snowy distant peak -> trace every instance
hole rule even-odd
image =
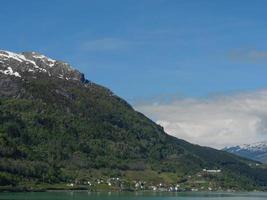
[[[75,80],[83,82],[86,81],[83,74],[76,70],[71,67],[68,63],[52,59],[44,55],[35,52],[31,52],[15,53],[8,51],[0,50],[0,73],[7,75],[10,75],[22,78],[29,77],[36,78],[40,74],[44,74],[48,76],[68,80]]]
[[[238,146],[242,149],[244,149],[252,151],[266,151],[267,149],[267,141],[262,141],[264,142],[260,142],[249,144],[245,144]]]
[[[235,146],[229,147],[225,147],[223,150],[237,155],[251,159],[262,162],[263,163],[267,163],[267,141],[262,141],[264,142],[259,142],[250,144],[246,144]]]
[[[263,142],[259,142],[250,144],[245,144],[229,147],[225,147],[224,150],[233,151],[239,151],[243,150],[244,152],[244,150],[249,151],[266,151],[267,149],[267,141],[261,141]]]

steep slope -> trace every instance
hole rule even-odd
[[[5,51],[0,51],[0,169],[0,186],[22,186],[32,188],[42,184],[49,184],[48,189],[54,184],[74,182],[80,184],[103,177],[110,177],[119,176],[130,184],[137,179],[143,179],[151,184],[158,184],[162,181],[166,184],[174,184],[178,182],[188,187],[195,183],[187,177],[196,177],[204,169],[221,169],[222,173],[218,175],[206,175],[207,185],[213,183],[216,187],[248,190],[265,188],[267,184],[267,171],[256,166],[256,162],[240,158],[229,153],[191,144],[185,141],[167,135],[162,128],[146,117],[132,108],[127,102],[113,94],[110,90],[86,80],[83,74],[72,68],[69,64],[54,60],[37,53],[27,53],[17,54]],[[149,173],[149,177],[143,177]]]
[[[259,161],[263,163],[267,163],[267,143],[265,140],[264,142],[260,142],[251,144],[247,144],[230,147],[225,147],[223,150],[237,155],[243,157],[254,160]]]

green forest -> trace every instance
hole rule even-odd
[[[114,189],[120,189],[131,190],[136,189],[134,183],[138,181],[144,182],[148,185],[157,185],[161,183],[167,186],[179,184],[185,190],[196,187],[197,179],[205,180],[202,185],[206,188],[210,185],[217,188],[240,190],[265,190],[267,183],[267,172],[262,165],[254,161],[244,159],[225,152],[192,144],[168,135],[164,132],[163,128],[132,108],[127,102],[113,94],[110,90],[90,82],[83,83],[58,79],[41,78],[17,83],[22,94],[17,97],[1,97],[0,105],[0,190],[17,190],[66,189],[67,184],[74,183],[73,189],[90,189],[87,182],[94,183],[100,180],[109,180],[115,177],[119,178],[121,182],[113,182]],[[223,172],[218,175],[201,174],[203,169],[219,169]],[[91,190],[108,189],[102,182],[91,188]]]

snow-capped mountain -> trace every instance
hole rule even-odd
[[[74,69],[67,63],[49,58],[45,56],[35,52],[31,52],[15,53],[7,51],[0,50],[0,74],[10,75],[19,78],[23,78],[23,79],[31,77],[32,78],[36,78],[39,76],[46,76],[68,80],[75,80],[83,82],[86,81],[83,74],[78,71]]]
[[[264,142],[259,142],[251,144],[246,144],[230,147],[225,147],[223,150],[240,156],[255,160],[259,161],[263,163],[267,163],[267,141],[262,141]]]

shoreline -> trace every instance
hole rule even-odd
[[[14,193],[29,193],[34,192],[32,193],[45,192],[85,192],[95,194],[100,193],[104,194],[107,193],[107,194],[111,193],[115,194],[116,193],[150,193],[157,194],[161,193],[166,194],[177,194],[186,193],[195,194],[204,193],[217,194],[215,193],[222,194],[228,194],[233,193],[231,194],[238,193],[267,193],[267,190],[250,190],[252,191],[246,190],[226,190],[210,191],[206,190],[200,191],[193,191],[189,190],[183,191],[164,191],[156,190],[158,191],[150,190],[89,190],[85,188],[75,189],[71,189],[63,188],[61,189],[57,188],[53,189],[53,188],[44,189],[24,188],[17,187],[15,188],[0,188],[0,193],[9,193],[7,192]]]

